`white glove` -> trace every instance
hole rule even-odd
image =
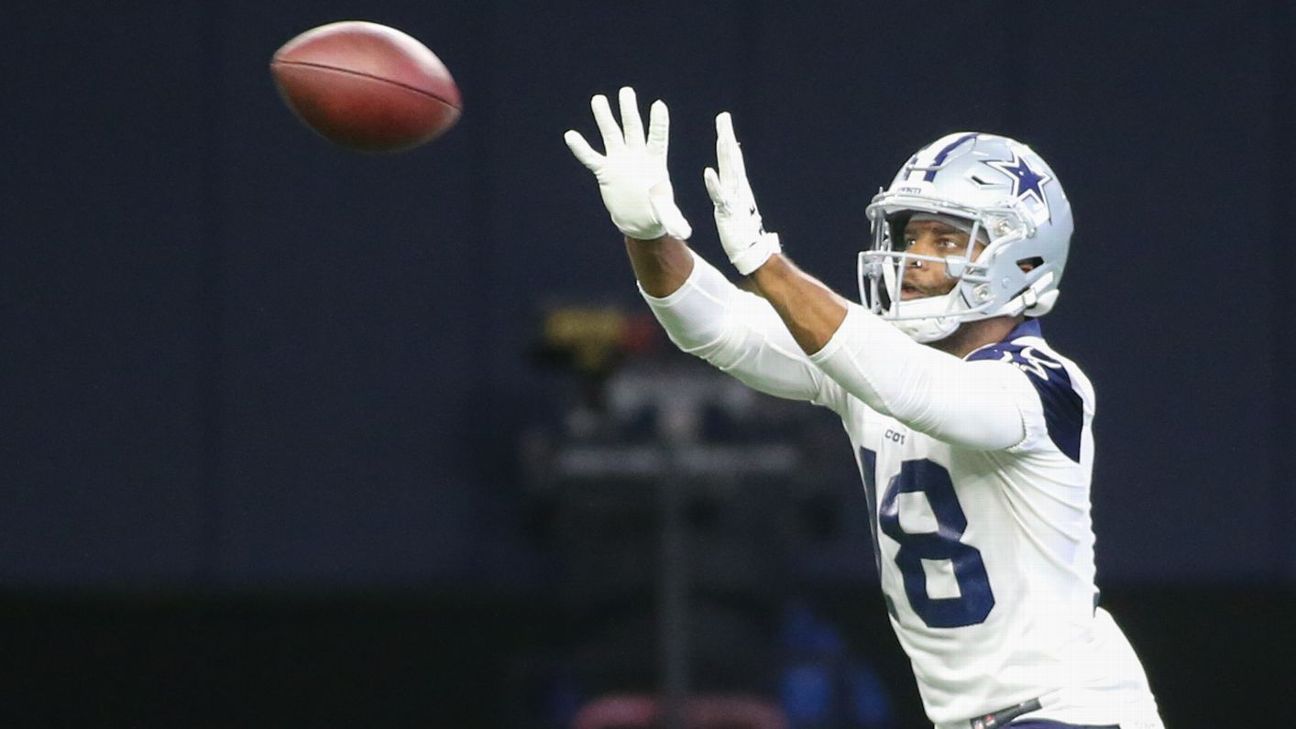
[[[778,234],[765,232],[746,174],[743,157],[734,133],[730,113],[724,112],[716,117],[718,175],[715,169],[709,167],[704,170],[704,181],[715,208],[715,219],[720,239],[729,258],[741,275],[748,275],[764,264],[769,257],[781,250]]]
[[[600,94],[592,97],[591,106],[605,146],[605,156],[595,152],[581,134],[573,130],[565,132],[564,140],[578,160],[595,174],[602,198],[614,224],[626,237],[642,240],[654,240],[668,234],[684,241],[693,230],[675,203],[666,164],[669,120],[666,104],[659,100],[651,105],[649,128],[646,141],[633,88],[622,87],[618,96],[624,133],[613,117],[606,97]]]

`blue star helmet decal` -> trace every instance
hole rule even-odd
[[[1026,160],[1013,151],[1011,160],[985,160],[985,164],[1009,176],[1013,186],[1013,196],[1026,202],[1034,209],[1042,207],[1044,220],[1048,220],[1050,216],[1049,204],[1042,187],[1054,178],[1045,172],[1038,172],[1031,168]]]

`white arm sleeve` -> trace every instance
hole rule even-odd
[[[663,298],[650,296],[640,288],[640,292],[671,339],[682,351],[695,355],[757,390],[783,398],[813,402],[840,412],[845,392],[804,354],[773,307],[763,298],[740,289],[694,252],[694,270],[678,290]]]
[[[1028,380],[1012,367],[993,361],[967,361],[915,342],[883,320],[857,305],[851,305],[843,323],[824,348],[810,357],[832,380],[875,410],[891,416],[914,429],[951,444],[979,450],[1003,450],[1020,444],[1027,436],[1023,410],[1037,397]]]

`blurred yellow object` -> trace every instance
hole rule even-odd
[[[575,368],[585,371],[598,372],[606,370],[613,364],[620,353],[626,319],[624,314],[614,309],[600,308],[573,307],[552,310],[545,318],[542,337],[545,349],[569,352]]]

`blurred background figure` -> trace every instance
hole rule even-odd
[[[858,727],[868,729],[882,729],[899,725],[893,713],[889,691],[866,656],[855,655],[838,629],[820,616],[803,600],[793,598],[786,606],[782,631],[784,667],[780,685],[780,701],[793,727]]]

